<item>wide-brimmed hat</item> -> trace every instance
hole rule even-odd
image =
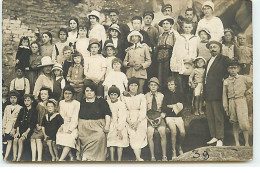
[[[173,107],[173,111],[174,111],[176,115],[180,113],[181,112],[183,108],[183,104],[181,103],[176,103],[178,104],[174,104]]]
[[[210,40],[211,36],[210,31],[206,28],[201,28],[200,30],[199,28],[198,35],[201,34],[199,33],[203,31],[206,32],[206,33],[209,37]]]
[[[220,42],[213,40],[211,41],[209,41],[206,45],[206,46],[209,50],[209,46],[212,44],[216,44],[221,48],[222,48],[222,44]]]
[[[174,22],[174,18],[171,18],[173,17],[166,15],[168,16],[164,16],[162,20],[160,21],[158,25],[162,27],[163,22],[166,20],[167,20],[173,25],[175,21]]]
[[[201,10],[203,10],[204,6],[208,6],[212,8],[213,12],[214,10],[214,6],[215,6],[213,2],[211,1],[205,1],[202,6]]]
[[[141,43],[143,40],[143,36],[139,31],[133,30],[135,31],[130,32],[128,36],[127,37],[128,42],[131,42],[131,37],[134,35],[140,36],[141,40],[140,39]]]
[[[102,52],[104,55],[107,55],[106,51],[108,47],[112,47],[113,48],[115,52],[114,51],[115,56],[118,52],[117,48],[115,48],[114,44],[111,42],[109,42],[105,44],[103,49]]]
[[[161,12],[162,12],[167,8],[171,8],[172,11],[172,5],[170,4],[166,4],[162,6],[164,7],[161,8]]]
[[[99,12],[95,10],[92,10],[94,11],[90,11],[92,12],[86,16],[89,18],[90,16],[94,16],[98,18],[99,20],[100,18],[100,12]]]
[[[38,67],[50,66],[54,65],[53,61],[52,61],[51,57],[47,56],[45,56],[41,59],[41,63]]]
[[[198,59],[202,59],[205,63],[207,63],[206,59],[204,57],[200,56],[196,57],[193,61],[194,62],[198,60]]]
[[[89,44],[87,50],[90,51],[90,46],[93,44],[98,44],[100,48],[100,43],[96,38],[92,38],[91,40],[90,38]]]
[[[156,83],[156,84],[160,85],[158,78],[154,77],[153,77],[148,81],[148,85],[149,84],[152,82]]]
[[[114,24],[112,24],[109,28],[108,30],[110,31],[111,30],[115,30],[119,32],[120,35],[121,33],[120,29],[119,26],[120,25]]]
[[[146,11],[143,13],[143,17],[144,19],[146,15],[147,17],[147,15],[152,17],[153,20],[154,18],[154,13],[151,11]]]
[[[54,65],[52,69],[53,70],[57,69],[62,71],[63,73],[63,69],[61,64],[57,63],[55,64]]]

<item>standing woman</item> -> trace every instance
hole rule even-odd
[[[42,56],[40,54],[40,44],[38,42],[34,42],[32,43],[31,44],[31,48],[32,54],[30,56],[29,62],[30,66],[29,67],[29,71],[27,73],[28,78],[30,85],[30,91],[33,92],[34,86],[37,79],[39,75],[39,70],[38,66],[41,64],[41,60]]]
[[[104,26],[99,23],[100,19],[100,13],[98,11],[94,10],[89,14],[88,13],[88,18],[90,22],[90,27],[88,35],[89,39],[90,40],[94,38],[98,40],[100,43],[101,41],[101,51],[107,38],[106,33]]]
[[[52,41],[52,35],[51,33],[47,31],[48,32],[44,32],[42,35],[43,46],[42,44],[41,48],[41,55],[43,56],[47,56],[52,57],[53,46]]]
[[[123,99],[126,105],[127,109],[127,118],[126,120],[128,125],[127,125],[130,142],[130,145],[134,152],[137,161],[145,161],[140,157],[141,155],[141,149],[145,147],[147,144],[147,128],[146,111],[147,103],[146,105],[146,100],[145,96],[141,93],[139,94],[137,93],[139,85],[139,81],[137,78],[133,77],[129,79],[128,88],[129,86],[129,93],[124,96]]]
[[[46,87],[51,89],[51,91],[53,91],[53,87],[54,79],[52,73],[52,69],[53,63],[50,56],[46,56],[41,59],[41,65],[37,66],[41,68],[42,72],[42,73],[37,79],[35,83],[33,94],[36,100],[39,94],[39,92],[42,87]]]
[[[63,119],[64,119],[64,123],[59,129],[56,135],[56,145],[60,145],[63,146],[63,150],[59,161],[64,161],[64,160],[69,153],[70,160],[74,162],[74,158],[72,154],[71,149],[77,149],[76,140],[78,137],[78,132],[77,128],[78,124],[78,118],[80,106],[79,102],[73,99],[73,95],[75,94],[74,88],[72,86],[68,85],[64,88],[63,92],[64,100],[60,101],[59,105],[60,109],[59,112]]]
[[[70,32],[68,32],[68,36],[67,41],[69,42],[69,46],[70,46],[74,49],[75,42],[77,41],[78,37],[79,25],[79,21],[76,17],[72,17],[69,21],[69,26]]]
[[[106,133],[108,133],[110,126],[110,121],[112,113],[111,112],[107,101],[102,98],[96,98],[97,86],[95,83],[90,80],[84,80],[84,88],[86,99],[80,102],[79,121],[78,128],[79,134],[79,138],[81,153],[82,161],[105,161],[107,152],[107,142]]]

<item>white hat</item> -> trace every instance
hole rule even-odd
[[[54,64],[52,61],[51,57],[47,56],[44,56],[41,60],[41,65],[40,65],[37,67],[50,66]]]
[[[109,30],[113,30],[111,29],[118,31],[121,35],[121,32],[119,26],[116,24],[112,24],[109,28]]]
[[[205,1],[202,6],[202,11],[205,5],[206,6],[210,6],[214,12],[214,6],[215,6],[213,2],[211,1]]]
[[[131,40],[130,40],[133,35],[135,35],[140,36],[141,40],[139,41],[143,41],[143,35],[138,31],[135,30],[130,33],[129,34],[127,37],[128,42],[131,42]]]
[[[174,104],[173,107],[173,111],[174,111],[176,115],[183,109],[183,104],[181,103],[176,103],[178,104]]]
[[[174,22],[174,18],[170,17],[172,16],[167,15],[163,17],[162,20],[157,24],[162,27],[162,25],[165,20],[169,20],[172,25],[173,25],[175,21]]]
[[[92,10],[94,11],[90,11],[92,12],[86,16],[89,18],[90,16],[94,16],[98,18],[99,20],[100,18],[100,12],[99,12],[95,10]]]
[[[200,56],[196,57],[193,61],[194,62],[199,59],[201,59],[206,63],[207,63],[206,59],[204,57]]]
[[[62,71],[63,73],[63,69],[61,64],[57,63],[55,64],[54,65],[52,69],[53,70],[57,69]]]

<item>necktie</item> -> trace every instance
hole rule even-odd
[[[155,94],[153,94],[152,103],[152,109],[153,111],[157,111],[157,102],[156,101]]]

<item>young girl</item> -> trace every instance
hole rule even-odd
[[[16,130],[16,134],[14,135],[13,150],[14,156],[16,156],[12,159],[20,162],[23,151],[24,142],[26,139],[30,139],[30,138],[35,127],[37,123],[37,118],[38,112],[36,108],[34,103],[34,99],[33,95],[27,94],[25,94],[23,98],[24,100],[24,105],[26,105],[22,108],[21,109],[19,113],[15,124],[14,127]],[[18,151],[17,160],[16,157],[17,151],[17,147],[19,148]]]
[[[89,56],[90,53],[89,52],[87,49],[89,44],[89,38],[88,40],[87,35],[88,31],[86,26],[82,25],[80,25],[79,28],[78,34],[78,38],[75,44],[75,46],[76,50],[82,54],[84,58]]]
[[[58,150],[56,146],[56,134],[61,125],[65,122],[64,121],[60,114],[56,112],[57,104],[56,100],[54,99],[49,99],[47,103],[47,114],[44,116],[42,124],[42,129],[44,137],[44,139],[47,143],[52,159],[52,161],[58,161],[59,159],[58,154]]]
[[[61,28],[58,33],[58,38],[61,40],[55,44],[53,48],[52,55],[52,61],[56,62],[60,64],[62,64],[63,60],[63,55],[62,53],[64,46],[69,46],[69,42],[67,41],[68,35],[67,29],[63,28]]]
[[[111,62],[113,69],[114,70],[107,75],[103,84],[105,92],[105,97],[109,96],[108,95],[108,93],[107,93],[109,88],[114,85],[118,87],[120,91],[120,92],[122,95],[124,91],[126,91],[128,85],[128,81],[126,75],[122,72],[121,71],[122,63],[121,59],[117,58],[113,58],[112,63]]]
[[[120,92],[119,88],[113,85],[109,88],[108,93],[110,100],[108,100],[108,102],[112,115],[110,123],[110,128],[107,137],[107,147],[110,147],[110,153],[111,161],[112,161],[116,160],[114,158],[115,148],[117,148],[118,161],[121,161],[123,148],[129,146],[129,142],[128,137],[126,125],[126,108],[124,103],[119,100]]]
[[[72,17],[69,21],[69,29],[72,31],[68,32],[68,38],[69,46],[71,46],[74,50],[74,45],[77,40],[78,36],[79,25],[79,21],[76,17]]]
[[[42,161],[42,155],[43,145],[42,141],[44,136],[43,137],[42,126],[41,128],[42,124],[43,118],[46,114],[47,110],[46,104],[47,104],[48,99],[52,97],[52,92],[50,88],[42,87],[40,90],[38,98],[39,102],[36,108],[38,111],[38,120],[36,126],[37,127],[33,129],[33,133],[31,137],[31,145],[32,157],[32,161],[36,161],[36,152],[38,152],[38,157],[37,161]]]
[[[48,32],[44,32],[42,35],[43,46],[42,44],[41,48],[41,54],[44,58],[44,56],[48,56],[51,57],[52,55],[53,48],[52,39],[52,35],[51,33],[47,31]]]
[[[29,69],[29,62],[31,51],[29,38],[25,36],[23,36],[20,40],[16,56],[16,66],[18,66],[24,70],[28,71]]]
[[[129,79],[129,83],[128,87],[129,89],[129,93],[124,96],[123,99],[126,105],[127,111],[127,116],[126,120],[127,122],[127,127],[130,143],[130,145],[134,152],[137,161],[144,161],[141,157],[141,149],[145,147],[147,144],[147,127],[146,112],[147,106],[145,97],[142,93],[138,94],[139,80],[134,77]]]
[[[35,83],[38,77],[40,72],[38,67],[41,63],[41,60],[42,56],[40,54],[40,44],[37,42],[33,42],[32,44],[31,42],[31,46],[32,54],[30,56],[29,64],[30,62],[29,71],[28,70],[27,75],[30,85],[30,91],[32,94],[34,87]]]
[[[103,50],[104,50],[104,55],[106,56],[107,62],[107,66],[106,75],[104,76],[108,76],[108,74],[113,70],[112,65],[112,60],[116,58],[115,55],[117,50],[116,49],[113,44],[114,43],[109,43],[105,44],[105,46]]]
[[[65,80],[63,76],[63,72],[62,65],[57,63],[53,66],[52,70],[54,74],[55,78],[53,85],[53,98],[58,101],[60,101],[62,98],[62,92],[66,84]]]
[[[18,99],[20,95],[17,91],[13,90],[9,92],[9,99],[11,104],[6,106],[4,113],[3,121],[2,125],[3,139],[5,141],[7,141],[7,145],[5,155],[3,160],[6,161],[7,161],[9,155],[11,150],[12,144],[14,137],[15,133],[15,129],[14,126],[19,112],[22,107],[21,106],[17,104]],[[16,153],[13,152],[13,161],[16,161]]]
[[[77,130],[78,122],[78,118],[80,106],[79,102],[73,99],[74,91],[73,87],[69,85],[67,85],[64,89],[63,93],[64,99],[65,100],[60,101],[59,105],[60,107],[60,114],[64,120],[64,124],[60,127],[56,135],[56,143],[57,145],[61,145],[63,148],[62,154],[61,155],[59,161],[64,161],[64,160],[69,153],[70,160],[73,161],[74,159],[71,149],[75,149],[77,148],[78,128]]]
[[[198,33],[198,34],[200,38],[200,42],[198,44],[198,56],[204,57],[206,60],[208,62],[211,56],[211,54],[209,50],[206,46],[206,45],[209,41],[211,38],[211,36],[209,30],[205,28],[203,28],[199,30]]]
[[[204,58],[199,56],[200,57],[195,58],[194,61],[195,68],[192,72],[189,77],[189,84],[194,90],[193,92],[194,104],[193,104],[195,112],[195,115],[204,114],[204,113],[202,110],[203,101],[202,96],[203,92],[204,76],[205,75],[204,73],[205,71],[206,61]]]
[[[74,99],[78,101],[81,101],[83,94],[83,82],[84,78],[83,57],[81,53],[77,52],[75,52],[72,57],[73,57],[73,64],[69,69],[67,77],[67,80],[74,89],[75,90]]]
[[[100,54],[99,55],[101,46],[98,40],[96,39],[91,39],[89,45],[88,50],[89,50],[91,55],[89,58],[85,59],[84,60],[84,74],[87,80],[88,79],[89,79],[96,83],[98,85],[97,94],[98,97],[103,97],[103,88],[102,84],[104,80],[105,72],[106,74],[107,63],[106,59]]]
[[[227,56],[232,60],[234,60],[234,48],[235,38],[233,30],[229,28],[226,28],[224,31],[224,35],[222,39],[222,55]]]

